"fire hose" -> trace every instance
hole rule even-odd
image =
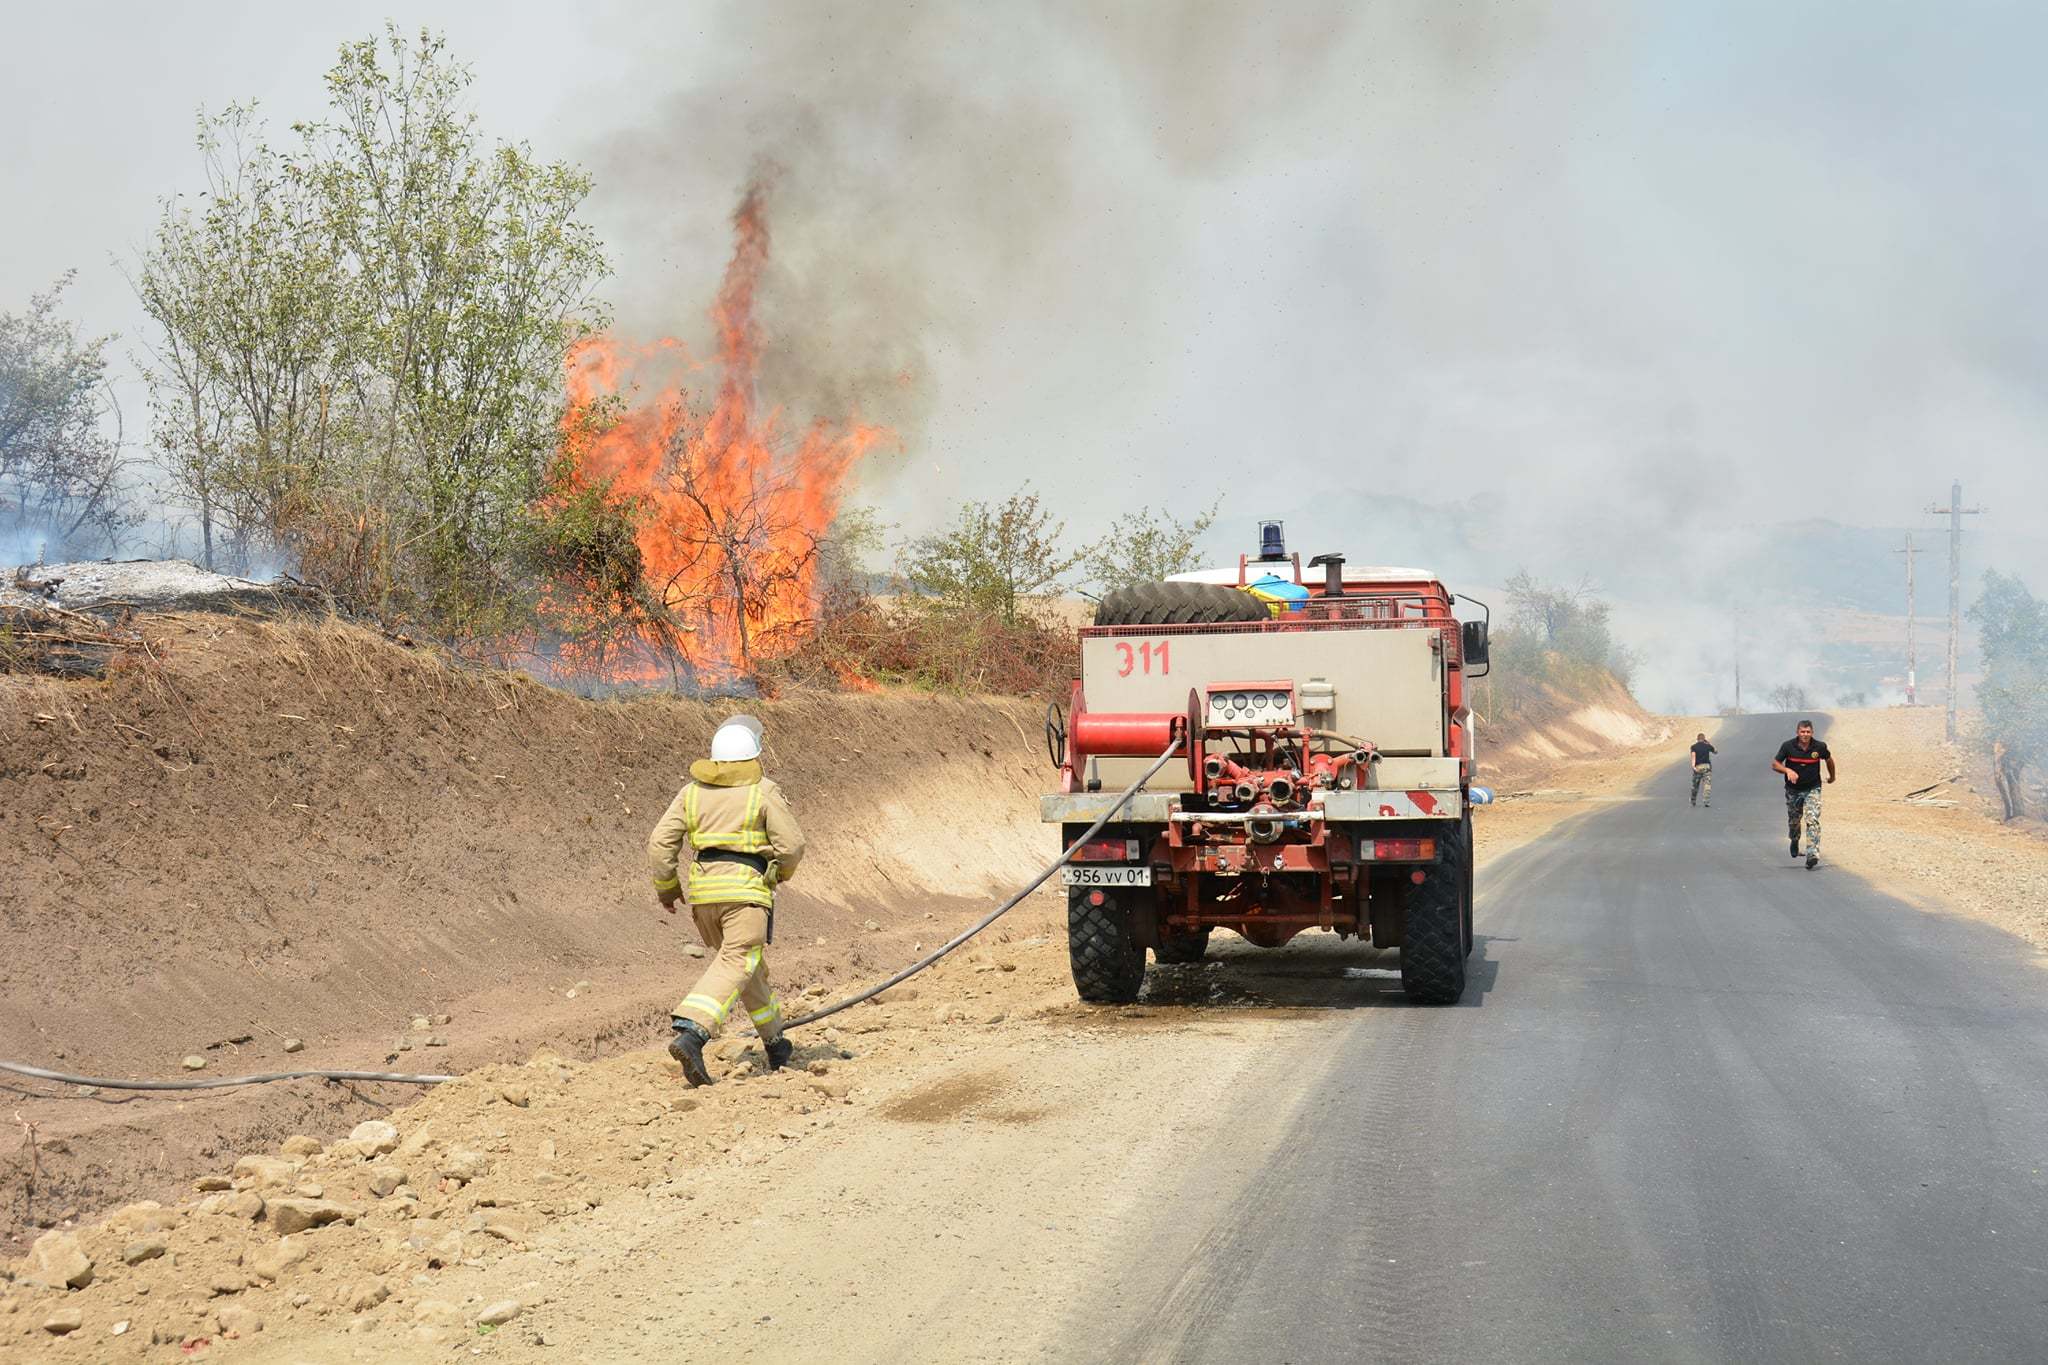
[[[1015,907],[1069,861],[1077,848],[1091,839],[1180,751],[1185,741],[1184,736],[1177,736],[1145,772],[1122,791],[1106,810],[1079,836],[1065,847],[1060,856],[995,909],[928,955],[877,984],[785,1024],[785,1030],[809,1025],[876,996],[928,967],[956,949]]]
[[[784,1024],[785,1030],[810,1025],[878,995],[939,961],[1008,913],[1070,861],[1076,849],[1094,837],[1183,747],[1185,736],[1176,736],[1149,768],[1118,795],[1103,813],[1054,860],[994,910],[923,958],[873,986]],[[367,1081],[430,1085],[458,1079],[452,1075],[313,1069],[193,1080],[136,1080],[101,1078],[66,1073],[16,1062],[0,1060],[0,1070],[28,1077],[72,1085],[135,1091],[190,1091],[220,1089],[308,1078],[336,1081]]]
[[[75,1075],[10,1061],[0,1061],[0,1070],[34,1078],[75,1085],[111,1089],[145,1091],[186,1091],[228,1088],[306,1078],[315,1078],[338,1081],[376,1081],[418,1084],[436,1084],[458,1079],[451,1075],[428,1074],[424,1075],[362,1071],[308,1069],[234,1077],[168,1081],[112,1079]]]

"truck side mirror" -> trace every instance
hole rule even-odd
[[[1474,666],[1489,666],[1489,623],[1485,620],[1461,622],[1461,651],[1463,664],[1468,669]]]

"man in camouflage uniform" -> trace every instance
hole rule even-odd
[[[1825,764],[1827,784],[1836,781],[1836,766],[1828,746],[1814,737],[1812,721],[1803,720],[1798,724],[1795,738],[1782,743],[1770,766],[1786,779],[1786,796],[1791,857],[1800,858],[1802,825],[1806,840],[1805,867],[1813,871],[1819,860],[1822,794],[1821,766]]]
[[[781,1006],[770,987],[763,953],[772,932],[775,887],[793,877],[804,852],[804,838],[780,787],[765,777],[760,760],[762,726],[752,716],[735,716],[714,733],[710,759],[693,762],[690,778],[649,837],[648,852],[659,902],[670,914],[686,896],[701,936],[715,955],[701,978],[672,1013],[673,1039],[668,1047],[692,1087],[712,1083],[703,1052],[736,1004],[744,1006],[763,1043],[770,1070],[786,1065],[794,1049],[781,1030]],[[679,875],[679,850],[687,842],[693,851],[685,886]]]
[[[1689,747],[1692,769],[1691,792],[1691,805],[1698,806],[1702,804],[1702,796],[1706,806],[1711,807],[1712,759],[1716,749],[1707,739],[1705,732],[1699,732],[1695,742]]]

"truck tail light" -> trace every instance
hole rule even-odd
[[[1135,839],[1111,838],[1096,838],[1077,845],[1071,857],[1072,862],[1137,862],[1140,857],[1139,841]]]
[[[1406,861],[1432,861],[1435,857],[1435,840],[1426,838],[1421,839],[1379,838],[1372,841],[1372,857],[1377,860]]]

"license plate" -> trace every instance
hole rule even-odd
[[[1062,869],[1064,884],[1071,886],[1149,886],[1153,883],[1150,866],[1095,866],[1067,864]]]

